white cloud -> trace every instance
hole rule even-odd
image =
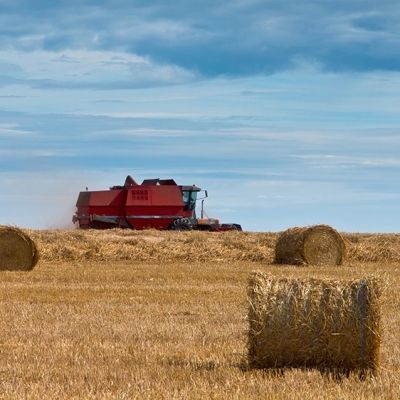
[[[0,136],[15,136],[28,135],[34,133],[28,131],[19,129],[17,124],[0,124]]]
[[[92,133],[88,136],[93,137],[106,137],[112,135],[113,137],[117,136],[140,137],[177,137],[185,137],[193,135],[193,131],[175,129],[166,130],[168,129],[137,128],[139,129],[126,129],[106,130],[99,132]],[[141,117],[150,117],[154,118],[161,117],[160,115],[147,115],[145,116],[141,115]],[[168,116],[167,114],[163,117]],[[201,132],[196,132],[199,134]]]
[[[364,166],[387,167],[393,167],[400,166],[400,158],[396,158],[368,157],[346,156],[328,155],[297,155],[292,157],[306,160],[308,163],[318,165],[321,167],[328,166],[339,166],[353,165]]]
[[[146,58],[132,54],[109,51],[65,50],[60,52],[37,50],[30,52],[25,52],[14,50],[1,50],[0,55],[0,64],[5,64],[9,66],[7,70],[9,75],[22,81],[32,84],[38,81],[52,81],[61,83],[84,84],[97,84],[101,86],[108,82],[126,82],[132,84],[154,83],[154,82],[166,84],[189,81],[193,79],[194,75],[183,69],[173,65],[159,65]]]

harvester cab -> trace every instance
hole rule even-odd
[[[78,227],[84,229],[103,229],[114,228],[147,229],[151,228],[159,230],[190,230],[194,229],[212,231],[243,230],[239,224],[221,224],[218,219],[209,218],[206,214],[203,207],[204,199],[208,197],[208,193],[195,185],[177,185],[173,179],[146,179],[140,185],[128,174],[123,186],[111,186],[108,191],[90,191],[80,192],[76,205],[77,209],[72,221]],[[202,200],[201,211],[201,217],[197,219],[196,210],[196,204],[198,200]],[[204,192],[204,196],[198,198],[199,192]]]

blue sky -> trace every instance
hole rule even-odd
[[[67,2],[0,0],[0,223],[35,229],[74,228],[71,221],[78,193],[86,188],[98,191],[123,182],[129,173],[138,181],[149,178],[173,178],[180,184],[194,184],[208,190],[209,197],[205,202],[206,213],[224,222],[238,222],[246,231],[279,231],[290,227],[324,223],[346,232],[398,232],[400,224],[400,51],[400,9],[395,1],[305,1],[212,0],[193,1],[75,0]]]

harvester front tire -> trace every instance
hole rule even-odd
[[[180,231],[189,231],[193,229],[191,222],[186,218],[181,218],[183,219],[178,219],[173,221],[171,224],[171,230]]]

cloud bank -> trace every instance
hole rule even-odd
[[[209,190],[208,211],[222,220],[241,223],[247,230],[280,230],[296,224],[329,223],[342,230],[395,231],[399,225],[392,216],[400,213],[397,182],[400,164],[400,52],[400,9],[395,1],[260,1],[256,0],[210,1],[73,0],[66,2],[3,0],[0,4],[0,177],[0,222],[38,228],[53,227],[56,220],[68,225],[78,191],[84,188],[103,189],[123,182],[128,173],[138,180],[155,177],[172,178],[183,184],[196,184]]]
[[[16,0],[2,3],[0,40],[3,50],[13,49],[30,53],[34,50],[61,53],[66,50],[88,50],[96,58],[96,52],[115,52],[163,67],[168,66],[186,73],[208,77],[225,76],[244,76],[275,73],[281,71],[294,69],[303,64],[311,65],[322,71],[371,71],[375,70],[398,71],[400,55],[397,50],[400,42],[400,12],[396,1],[368,1],[359,2],[335,1],[241,1],[150,1],[83,1],[55,2],[39,1],[34,2]]]

